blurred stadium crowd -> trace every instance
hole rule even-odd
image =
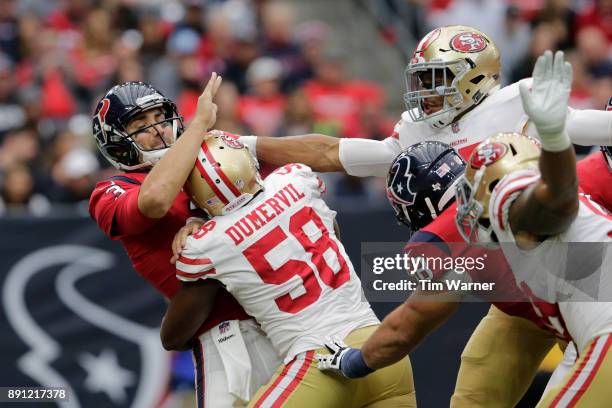
[[[342,49],[327,48],[333,29],[321,20],[300,21],[297,1],[247,0],[0,0],[0,214],[25,213],[44,215],[56,207],[86,212],[86,202],[95,182],[113,172],[98,154],[91,136],[91,114],[102,93],[114,84],[134,79],[148,81],[176,101],[188,124],[199,95],[212,70],[221,74],[225,80],[216,100],[219,110],[216,128],[234,133],[279,136],[315,132],[344,137],[363,137],[380,139],[390,135],[402,106],[387,106],[390,98],[379,84],[347,75],[347,63],[377,64],[373,61],[348,60]],[[535,58],[546,49],[563,49],[574,66],[575,77],[571,105],[578,108],[600,108],[612,94],[612,0],[356,0],[379,27],[381,45],[395,48],[407,57],[420,37],[435,26],[466,23],[491,34],[501,50],[505,85],[530,75]],[[370,189],[377,186],[354,178],[340,178],[330,192],[337,197],[376,197],[384,202],[384,195]]]

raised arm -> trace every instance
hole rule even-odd
[[[212,101],[221,83],[221,78],[214,72],[198,100],[196,113],[190,125],[182,135],[152,169],[145,179],[140,189],[138,199],[138,207],[142,214],[150,218],[162,218],[171,207],[176,197],[181,190],[194,165],[200,147],[206,135],[207,130],[215,124],[217,107]]]
[[[576,160],[573,148],[565,129],[568,99],[571,87],[572,75],[571,65],[563,60],[563,52],[557,52],[553,60],[552,52],[548,51],[539,58],[534,69],[533,89],[530,93],[525,84],[521,84],[520,90],[524,108],[535,125],[542,142],[542,152],[539,160],[540,178],[538,182],[519,196],[510,208],[509,219],[512,230],[516,234],[524,232],[537,237],[555,235],[566,230],[576,216],[578,209],[578,181],[576,171]]]

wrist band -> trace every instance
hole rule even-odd
[[[538,131],[542,145],[542,149],[551,152],[559,152],[568,149],[571,145],[570,139],[566,132],[563,129],[561,132],[553,133],[541,133]]]
[[[373,372],[374,370],[367,366],[363,358],[362,353],[360,349],[349,349],[342,358],[341,363],[341,370],[344,375],[349,378],[356,378],[363,377]]]
[[[256,147],[257,140],[257,136],[239,136],[238,140],[247,147],[252,155],[256,158],[257,158]]]

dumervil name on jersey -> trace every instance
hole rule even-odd
[[[272,197],[266,200],[252,211],[240,219],[224,231],[226,235],[230,237],[236,246],[243,242],[245,238],[250,236],[269,222],[289,208],[304,198],[305,194],[297,189],[291,182],[281,189]]]

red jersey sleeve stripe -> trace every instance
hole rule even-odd
[[[176,271],[176,275],[187,278],[195,279],[207,275],[216,273],[216,271],[214,268],[204,271],[196,273],[192,273],[184,271],[181,270],[177,268]]]
[[[200,258],[198,259],[188,258],[180,255],[178,261],[185,264],[190,265],[207,265],[212,264],[212,261],[208,258]]]

